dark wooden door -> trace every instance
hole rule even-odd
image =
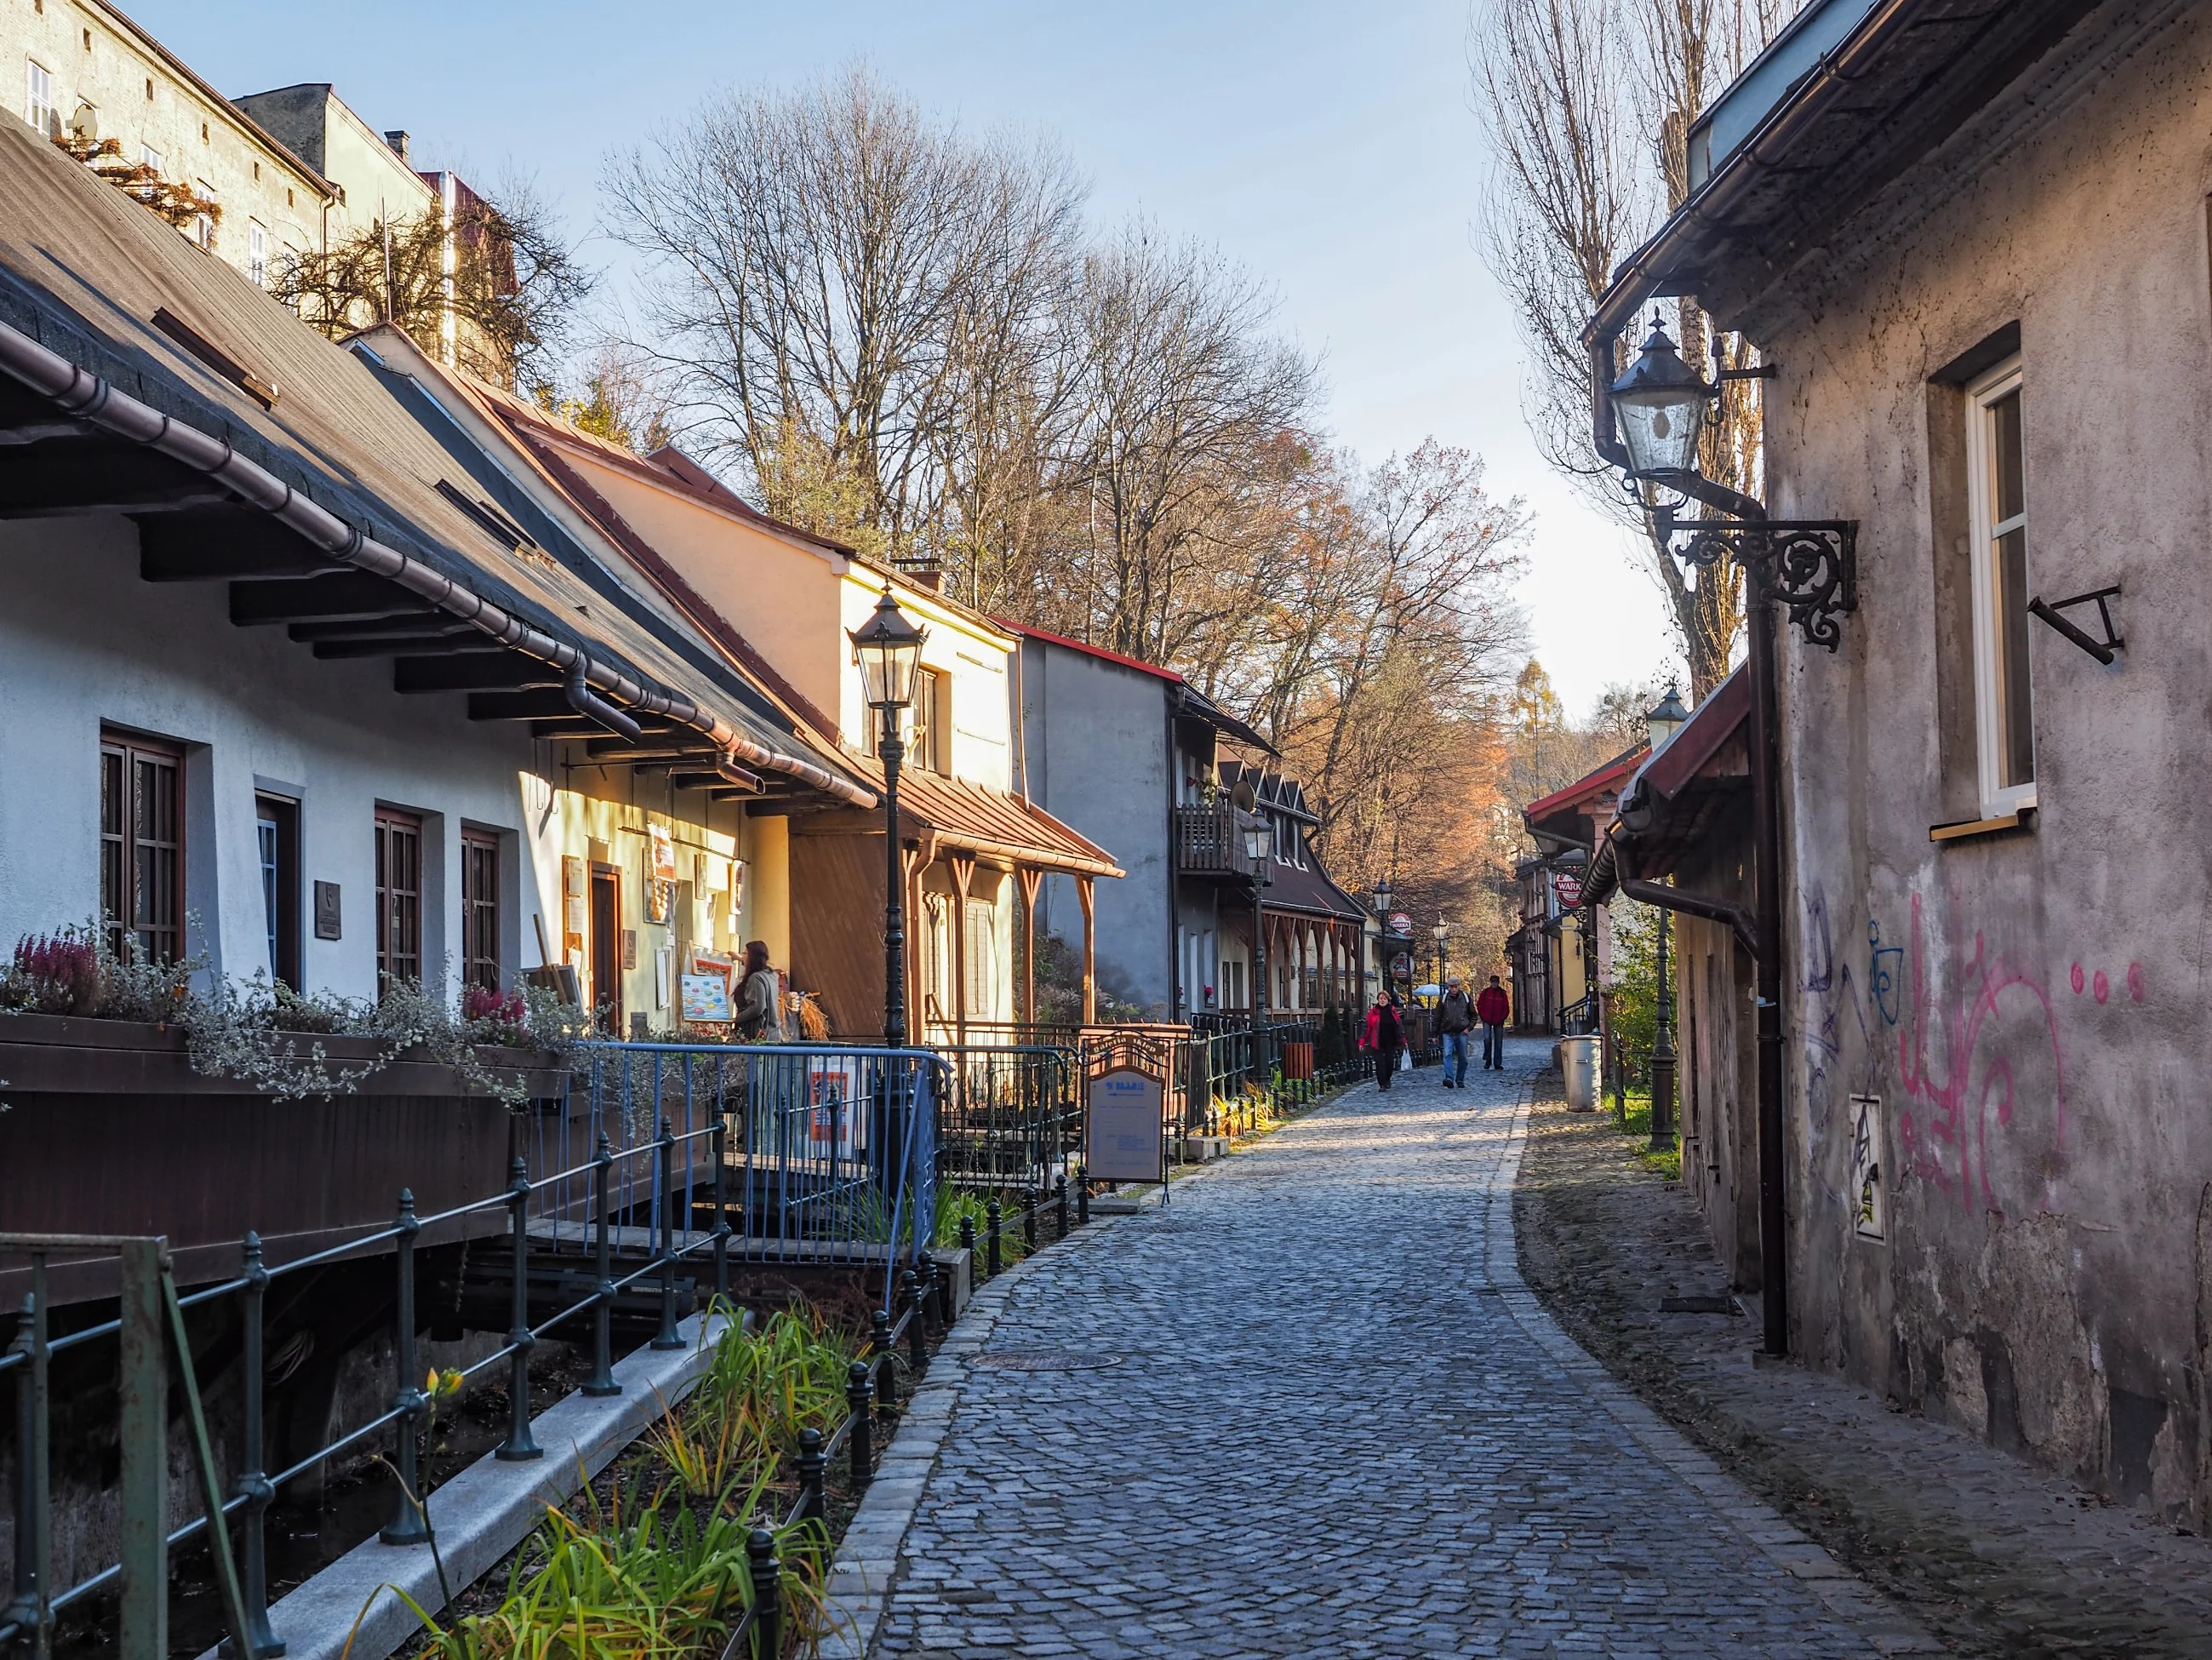
[[[611,1037],[621,1037],[623,1029],[621,985],[622,950],[618,876],[614,870],[595,866],[591,876],[591,931],[592,1000],[603,1031]]]

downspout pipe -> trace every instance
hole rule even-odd
[[[14,327],[0,322],[0,370],[46,397],[66,413],[94,427],[144,446],[221,483],[245,502],[267,514],[343,564],[392,582],[503,645],[563,672],[572,706],[605,725],[609,714],[625,724],[610,727],[635,740],[640,732],[635,719],[613,707],[609,698],[698,732],[727,756],[804,781],[854,806],[872,807],[874,794],[810,761],[761,745],[685,696],[652,689],[489,602],[422,562],[364,535],[223,442],[153,409],[71,362]],[[589,710],[575,701],[580,694],[598,708]]]

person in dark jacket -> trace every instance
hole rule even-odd
[[[1391,1086],[1401,1052],[1405,1047],[1404,1026],[1393,1001],[1387,992],[1378,992],[1373,1007],[1369,1011],[1359,1046],[1362,1050],[1370,1053],[1373,1060],[1378,1087],[1386,1092]]]
[[[1447,988],[1439,1001],[1437,1012],[1438,1029],[1442,1037],[1443,1082],[1444,1087],[1464,1087],[1464,1075],[1467,1071],[1470,1035],[1477,1019],[1473,999],[1468,996],[1460,976],[1453,976],[1447,980]]]
[[[1484,1028],[1484,1066],[1486,1069],[1503,1069],[1503,1033],[1510,1016],[1510,997],[1500,984],[1499,976],[1492,975],[1488,986],[1477,996],[1475,1012]]]

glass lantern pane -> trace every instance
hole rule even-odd
[[[1690,471],[1696,470],[1698,441],[1705,412],[1703,398],[1694,396],[1646,401],[1625,396],[1615,398],[1614,405],[1624,445],[1627,448],[1635,471],[1641,473]]]

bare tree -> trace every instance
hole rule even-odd
[[[274,292],[309,322],[335,339],[379,322],[396,323],[428,352],[509,388],[528,380],[556,357],[596,278],[562,239],[555,216],[526,180],[504,182],[495,199],[463,188],[449,221],[442,209],[392,222],[377,221],[321,252],[305,253],[276,273]]]
[[[861,69],[790,95],[733,94],[708,106],[687,125],[613,161],[605,179],[617,232],[651,259],[649,309],[660,358],[678,378],[687,404],[743,463],[769,510],[890,556],[906,556],[947,522],[988,518],[974,501],[946,506],[947,476],[959,477],[963,393],[999,397],[1000,364],[979,365],[978,350],[1040,327],[1074,260],[1084,186],[1055,149],[1005,137],[975,143],[941,125]]]
[[[1273,316],[1273,297],[1249,274],[1197,244],[1169,245],[1140,220],[1086,260],[1079,304],[1089,386],[1074,469],[1089,532],[1084,562],[1097,640],[1114,650],[1157,661],[1175,660],[1205,632],[1208,608],[1188,603],[1223,549],[1274,505],[1291,469],[1316,385],[1315,367],[1301,351],[1265,332]]]
[[[1471,60],[1476,106],[1488,130],[1497,168],[1484,224],[1486,259],[1514,305],[1533,360],[1529,417],[1540,449],[1607,513],[1644,535],[1648,569],[1664,592],[1690,672],[1693,698],[1702,699],[1724,678],[1741,614],[1741,578],[1725,566],[1689,580],[1654,538],[1638,505],[1623,493],[1590,442],[1589,361],[1580,332],[1620,261],[1687,196],[1686,134],[1708,100],[1771,35],[1784,15],[1776,0],[1493,0],[1473,22]],[[1757,394],[1739,382],[1707,434],[1702,459],[1710,477],[1750,492],[1758,485],[1759,412]],[[1704,362],[1712,338],[1693,298],[1675,303],[1677,337],[1688,362]],[[1723,343],[1722,362],[1741,368],[1753,360],[1741,338]]]

